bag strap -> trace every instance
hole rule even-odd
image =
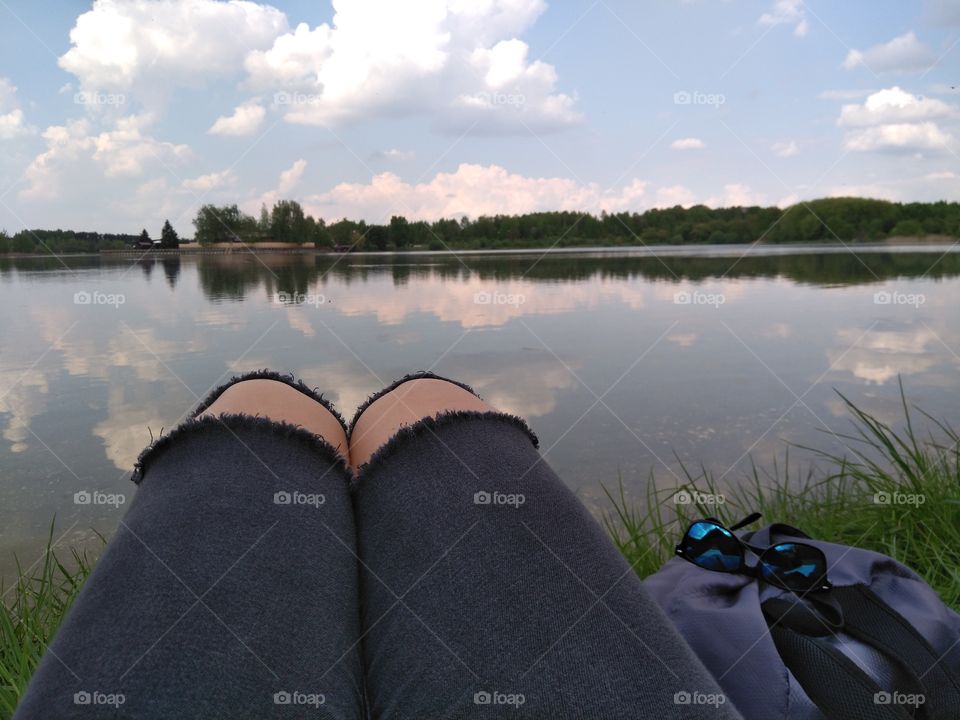
[[[878,696],[884,692],[867,674],[845,655],[821,639],[799,633],[782,624],[773,623],[770,632],[782,660],[810,698],[829,720],[910,720],[912,715],[901,705],[878,703]]]
[[[833,709],[831,688],[836,678],[804,666],[801,657],[810,651],[808,645],[812,642],[826,654],[834,672],[849,674],[851,666],[860,674],[873,692],[885,692],[852,661],[829,644],[818,639],[840,630],[874,648],[894,663],[910,682],[911,693],[923,693],[922,716],[930,720],[954,720],[960,707],[960,681],[952,671],[941,663],[942,658],[909,622],[865,585],[854,585],[834,588],[810,604],[778,598],[766,601],[762,606],[782,659],[813,700],[819,705],[818,697]],[[800,653],[798,643],[807,649]],[[827,709],[822,709],[829,717],[833,717]]]
[[[942,662],[943,658],[906,619],[865,585],[834,587],[829,593],[835,596],[843,610],[845,633],[870,645],[892,659],[916,678],[925,696],[924,706],[929,720],[956,718],[960,707],[960,678]]]

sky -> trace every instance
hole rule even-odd
[[[396,213],[415,220],[548,210],[635,211],[678,205],[780,205],[827,196],[861,196],[903,201],[960,201],[960,0],[428,0],[324,0],[266,3],[214,0],[0,0],[0,229],[52,228],[157,234],[165,218],[188,238],[199,205],[236,203],[251,214],[279,199],[294,199],[328,222],[345,217],[383,223]]]

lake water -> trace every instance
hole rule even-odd
[[[681,462],[709,469],[727,485],[743,480],[751,458],[764,467],[784,451],[786,442],[843,450],[831,433],[850,426],[837,390],[891,423],[899,419],[898,374],[912,400],[935,416],[960,420],[960,254],[948,247],[760,248],[733,246],[621,251],[379,255],[228,255],[138,260],[134,257],[0,260],[0,573],[9,579],[14,551],[26,566],[38,558],[54,517],[61,545],[89,542],[95,530],[110,535],[125,507],[75,503],[75,493],[134,494],[128,478],[134,459],[152,435],[175,426],[210,389],[238,372],[267,367],[293,372],[331,397],[348,417],[365,396],[411,370],[428,369],[469,382],[491,403],[529,419],[553,468],[598,514],[607,507],[602,488],[622,480],[631,496],[642,499],[651,474],[665,486],[677,482]],[[791,451],[791,459],[803,463],[805,452]]]

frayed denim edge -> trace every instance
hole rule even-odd
[[[477,419],[499,421],[518,428],[529,438],[534,448],[539,448],[539,439],[523,418],[518,416],[498,411],[454,410],[422,418],[413,424],[401,427],[389,440],[378,448],[367,462],[357,468],[352,481],[355,489],[365,481],[365,476],[381,467],[396,450],[407,441],[429,432],[431,433],[457,421]]]
[[[130,478],[137,486],[141,483],[151,463],[174,442],[181,439],[185,436],[199,434],[217,427],[224,427],[231,431],[239,429],[252,429],[266,432],[276,437],[299,442],[309,447],[332,463],[333,467],[341,470],[350,478],[353,474],[340,452],[324,438],[293,424],[264,417],[245,414],[223,414],[218,416],[206,416],[202,418],[190,418],[165,435],[160,436],[143,450],[138,457]]]
[[[392,391],[401,385],[411,380],[426,379],[433,379],[442,380],[448,382],[464,389],[480,399],[482,399],[478,393],[470,386],[464,383],[438,375],[430,371],[418,371],[406,375],[396,380],[386,387],[371,394],[357,409],[349,425],[348,440],[360,417],[367,408],[374,402],[384,395]]]
[[[345,433],[348,433],[348,428],[345,420],[333,404],[314,388],[310,388],[302,380],[296,379],[292,373],[284,374],[267,369],[248,372],[235,376],[209,393],[189,417],[194,419],[216,401],[227,389],[240,382],[259,379],[272,380],[286,384],[313,399],[334,415],[342,427]]]

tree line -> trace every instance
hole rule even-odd
[[[506,248],[558,246],[822,242],[870,242],[895,237],[920,237],[936,235],[960,238],[960,202],[900,203],[859,198],[829,198],[800,203],[785,209],[774,207],[740,207],[712,209],[702,205],[631,212],[593,214],[569,211],[438,219],[434,222],[411,221],[400,214],[381,224],[346,219],[330,222],[308,215],[297,201],[281,200],[269,209],[263,205],[258,217],[250,216],[235,205],[203,205],[192,220],[198,244],[280,242],[330,249],[372,250]],[[31,230],[9,235],[0,231],[0,252],[91,252],[103,249],[119,249],[150,237],[146,230],[139,236],[66,231]],[[161,232],[161,247],[178,247],[179,239],[168,221]]]

